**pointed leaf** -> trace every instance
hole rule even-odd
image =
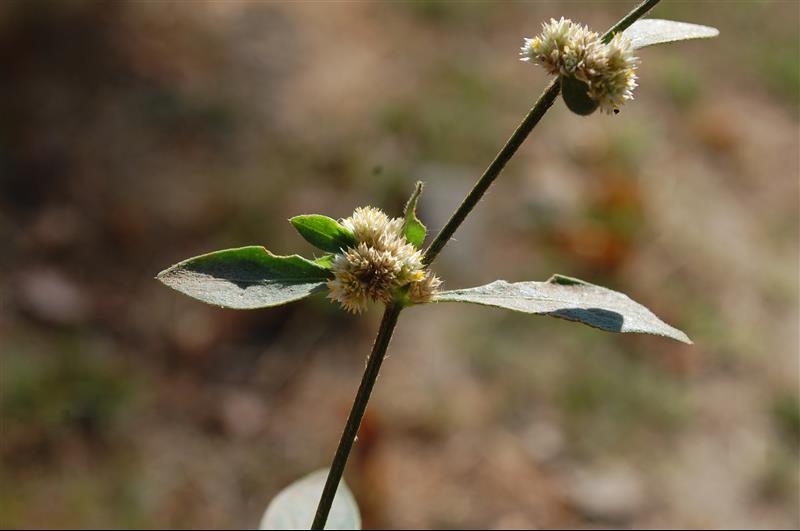
[[[330,273],[326,268],[297,255],[285,256],[276,256],[260,246],[250,246],[240,248],[217,251],[185,260],[159,273],[156,278],[166,285],[191,297],[207,303],[223,307],[239,309],[250,309],[275,306],[301,299],[324,289]]]
[[[416,184],[415,189],[405,207],[404,212],[404,219],[403,232],[406,240],[417,248],[421,248],[427,234],[427,230],[425,226],[416,216],[416,207],[418,199],[423,189],[423,183],[419,180]]]
[[[576,321],[607,331],[627,333],[631,332],[653,334],[672,338],[691,345],[691,340],[681,331],[666,324],[646,308],[620,293],[576,279],[559,275],[555,275],[546,282],[525,282],[509,283],[501,280],[479,287],[441,292],[433,296],[433,302],[465,302],[498,307],[526,313],[545,315]]]
[[[315,215],[302,215],[293,217],[289,220],[302,236],[310,243],[318,248],[330,253],[339,253],[344,248],[355,246],[355,238],[352,232],[332,218],[326,216],[314,214]]]
[[[331,269],[333,265],[333,262],[335,258],[335,254],[327,254],[315,259],[313,262],[327,269]]]
[[[310,529],[316,510],[328,473],[327,468],[315,472],[293,483],[279,493],[268,506],[263,516],[259,530],[281,530]],[[331,530],[356,530],[361,529],[361,519],[357,504],[351,492],[344,482],[340,482],[324,529]]]
[[[678,41],[705,38],[710,38],[718,36],[719,32],[716,28],[689,23],[658,19],[642,19],[635,22],[623,32],[626,37],[630,38],[635,49],[653,45]]]

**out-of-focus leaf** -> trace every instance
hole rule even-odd
[[[423,189],[423,183],[419,181],[416,184],[415,189],[407,203],[404,210],[404,219],[403,232],[406,240],[417,248],[421,248],[427,234],[427,230],[425,226],[416,216],[416,207],[418,199]]]
[[[289,220],[302,236],[310,243],[318,248],[327,252],[336,253],[341,252],[343,248],[351,247],[355,245],[355,238],[352,232],[332,218],[322,215],[314,214],[295,216]]]
[[[526,313],[546,315],[580,322],[607,331],[627,333],[645,333],[669,337],[688,344],[692,343],[685,333],[663,322],[646,308],[621,293],[576,279],[559,275],[555,275],[546,282],[524,282],[510,283],[500,280],[479,287],[441,292],[433,296],[433,302],[465,302],[498,307]]]
[[[328,470],[322,469],[306,476],[286,487],[271,501],[264,514],[260,526],[260,530],[284,530],[309,529],[312,523],[321,494],[327,478]],[[357,504],[350,490],[343,481],[339,485],[324,529],[333,530],[356,530],[361,529],[361,519]]]
[[[156,278],[166,285],[191,297],[210,304],[235,309],[251,309],[275,306],[301,299],[322,290],[331,273],[324,267],[297,255],[285,256],[276,256],[260,246],[249,246],[240,248],[217,251],[185,260],[159,273]]]
[[[630,38],[635,49],[653,45],[692,39],[711,38],[719,35],[719,31],[715,28],[702,25],[659,19],[642,19],[635,22],[623,32],[626,37]]]

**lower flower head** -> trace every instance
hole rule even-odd
[[[426,271],[422,262],[422,253],[407,241],[402,233],[403,218],[391,219],[379,209],[366,207],[357,209],[352,216],[340,222],[355,235],[356,244],[335,256],[332,267],[334,278],[328,282],[329,298],[339,302],[344,309],[353,313],[359,313],[365,309],[369,300],[385,303],[391,302],[401,287],[409,286],[409,290],[417,294],[415,302],[426,302],[441,282]]]

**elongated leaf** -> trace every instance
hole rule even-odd
[[[719,31],[715,28],[702,25],[659,19],[642,19],[635,22],[622,33],[632,40],[633,48],[637,49],[653,45],[692,39],[711,38],[719,35]]]
[[[339,253],[344,248],[355,246],[355,238],[352,232],[332,218],[321,215],[315,214],[313,215],[302,215],[293,217],[289,220],[302,236],[310,243],[318,248],[330,253]]]
[[[681,331],[666,324],[646,308],[619,292],[560,275],[555,275],[546,282],[525,282],[509,283],[501,280],[479,287],[441,292],[434,296],[433,302],[465,302],[498,307],[526,313],[546,315],[580,322],[607,331],[627,333],[631,332],[653,334],[672,338],[691,345],[691,340]]]
[[[293,483],[279,493],[268,506],[265,512],[260,525],[260,530],[285,530],[310,529],[316,510],[328,473],[327,468],[315,472]],[[357,504],[351,492],[343,481],[338,487],[325,528],[331,530],[357,530],[361,528],[361,519]]]
[[[404,212],[404,219],[403,232],[407,241],[419,249],[422,245],[425,239],[427,232],[425,225],[416,217],[416,207],[418,199],[423,189],[423,183],[419,180],[416,184],[415,189],[405,207]]]
[[[159,273],[157,279],[166,285],[191,297],[210,304],[234,309],[251,309],[275,306],[298,300],[323,290],[330,273],[326,268],[297,255],[285,256],[276,256],[259,245],[214,252],[185,260]]]

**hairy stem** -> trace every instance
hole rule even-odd
[[[316,530],[324,529],[336,492],[370,397],[402,307],[398,302],[387,306],[360,385],[327,478],[311,529]],[[469,214],[478,203],[505,166],[554,102],[560,91],[560,83],[557,79],[551,82],[475,185],[427,249],[423,258],[425,265],[431,264]],[[616,33],[623,31],[657,4],[661,0],[645,0],[603,35],[602,40],[607,43]]]
[[[494,181],[500,174],[508,162],[554,102],[560,92],[560,83],[557,77],[549,85],[495,158],[432,242],[424,254],[423,261],[425,265],[430,265],[472,210],[478,203]]]
[[[333,460],[321,497],[311,529],[316,530],[323,530],[353,444],[355,440],[373,388],[399,316],[402,306],[395,302],[386,306],[378,333],[367,363],[364,374]]]
[[[626,29],[637,20],[643,16],[661,0],[645,0],[636,7],[606,32],[605,32],[601,38],[602,42],[607,44],[612,39],[614,35],[625,30]]]
[[[480,200],[530,133],[554,102],[560,91],[560,84],[557,78],[547,87],[538,100],[472,189],[427,249],[423,258],[424,265],[430,265],[447,243],[461,224]],[[661,0],[645,0],[606,32],[602,37],[603,42],[608,43],[616,33],[623,31],[657,4]]]

